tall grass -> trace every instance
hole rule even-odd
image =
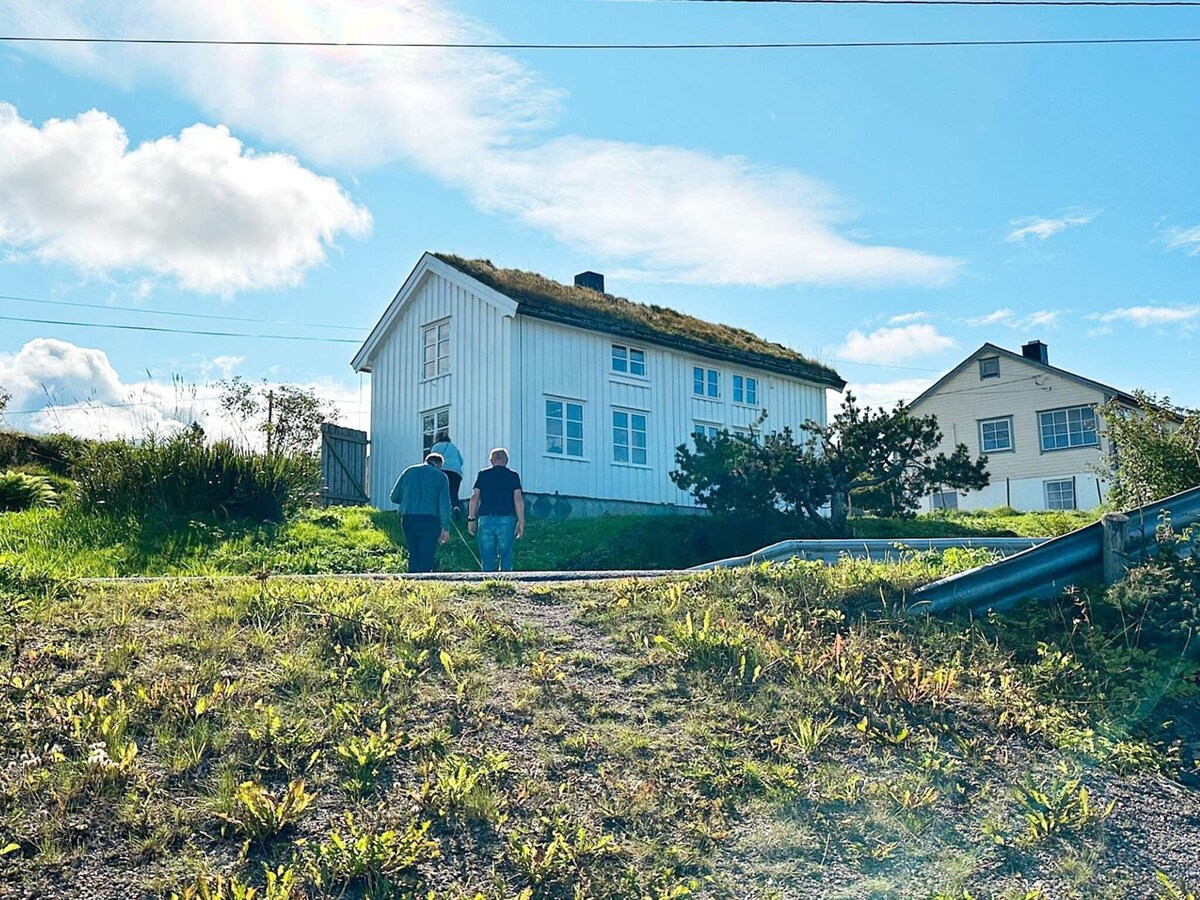
[[[319,466],[313,457],[266,455],[223,441],[206,443],[200,434],[188,432],[168,437],[151,437],[139,443],[113,442],[87,444],[81,448],[73,466],[81,509],[117,517],[138,516],[241,518],[276,521],[314,501],[319,487]]]

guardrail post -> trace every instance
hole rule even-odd
[[[1129,539],[1129,517],[1122,514],[1107,514],[1102,518],[1103,534],[1103,570],[1105,582],[1110,585],[1120,580],[1125,576]]]

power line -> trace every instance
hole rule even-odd
[[[318,48],[511,50],[548,51],[617,51],[756,50],[971,47],[1197,44],[1200,37],[1084,38],[1080,39],[980,39],[869,41],[840,41],[669,43],[543,43],[453,42],[318,41],[192,39],[0,36],[0,42],[193,46],[301,47]]]
[[[0,295],[0,300],[15,301],[36,304],[106,310],[114,310],[132,312],[142,314],[226,321],[234,321],[285,326],[325,328],[363,332],[368,329],[357,326],[310,322],[292,322],[250,317],[229,316],[149,309],[139,307],[80,302],[76,301],[63,301],[12,295]]]
[[[100,402],[86,399],[75,401],[71,403],[55,404],[35,409],[17,410],[11,411],[6,409],[3,413],[4,417],[16,415],[32,415],[40,413],[64,413],[71,412],[77,409],[92,410],[141,407],[146,406],[167,407],[171,402],[164,400],[151,400],[117,403]],[[174,405],[177,409],[194,405],[205,400],[218,400],[219,396],[201,398],[197,397],[185,402],[176,401]]]
[[[214,337],[234,337],[289,341],[350,344],[359,345],[362,341],[348,338],[337,338],[232,332],[191,330],[139,325],[86,322],[7,316],[0,315],[0,320],[38,324],[107,329]]]
[[[774,4],[843,6],[854,5],[899,6],[959,6],[984,7],[989,6],[1012,7],[1148,7],[1156,8],[1169,7],[1200,7],[1200,0],[654,0],[654,2],[687,2],[737,5]]]

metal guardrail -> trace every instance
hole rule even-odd
[[[1102,582],[1104,565],[1104,525],[1097,522],[991,564],[921,586],[910,595],[909,610],[934,614],[958,610],[985,611],[989,609],[1001,610],[1025,599],[1049,600],[1069,587]],[[1156,553],[1155,533],[1162,513],[1169,512],[1174,526],[1180,528],[1200,523],[1200,486],[1126,513],[1129,528],[1126,547],[1131,556],[1145,558]]]
[[[696,566],[686,570],[692,572],[798,559],[835,563],[844,556],[881,561],[894,560],[904,552],[933,550],[940,552],[954,548],[973,548],[986,549],[1006,557],[1036,547],[1048,540],[1044,538],[1002,537],[952,538],[844,539],[838,540],[789,540],[777,543],[747,555],[725,559]]]

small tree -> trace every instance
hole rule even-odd
[[[721,432],[715,437],[695,436],[695,451],[684,444],[677,448],[673,481],[707,508],[724,515],[772,515],[777,512],[799,514],[815,522],[822,520],[821,509],[830,506],[830,524],[836,531],[844,531],[852,496],[860,509],[890,515],[908,514],[916,508],[919,498],[938,486],[964,490],[987,486],[986,456],[972,461],[967,446],[959,444],[950,455],[935,452],[943,438],[934,416],[914,417],[902,403],[891,411],[862,409],[848,393],[840,410],[829,425],[805,424],[798,442],[789,428],[759,440]]]
[[[0,421],[3,421],[3,416],[8,404],[11,400],[11,395],[0,386]]]
[[[1144,505],[1200,484],[1200,411],[1176,406],[1166,397],[1160,399],[1140,391],[1135,393],[1136,406],[1132,408],[1112,400],[1100,409],[1108,437],[1115,449],[1110,459],[1111,469],[1101,473],[1111,478],[1109,501],[1118,508],[1130,508]]]
[[[936,487],[964,490],[985,488],[991,480],[986,470],[987,456],[972,460],[965,444],[958,444],[950,455],[935,452],[943,437],[934,415],[914,417],[902,402],[891,410],[859,408],[852,393],[847,393],[842,406],[829,425],[806,424],[804,429],[814,436],[818,451],[829,469],[832,492],[830,499],[832,525],[839,530],[844,529],[852,497],[861,498],[860,509],[890,515],[906,515],[916,509],[920,498]]]
[[[320,425],[336,417],[336,409],[332,404],[318,398],[312,389],[286,384],[270,386],[265,382],[255,384],[239,376],[216,382],[222,391],[219,403],[223,411],[234,421],[249,423],[253,429],[265,435],[267,455],[282,456],[314,453],[320,435]]]

